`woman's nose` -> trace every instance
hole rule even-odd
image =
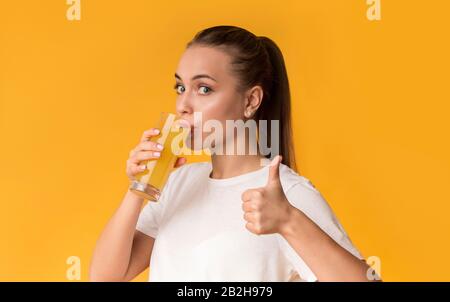
[[[179,96],[176,103],[176,107],[177,113],[181,116],[192,115],[192,114],[194,111],[192,104],[192,97],[186,93],[184,94]]]

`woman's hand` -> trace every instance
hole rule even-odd
[[[134,180],[136,175],[142,172],[146,169],[146,165],[141,162],[152,159],[157,159],[160,157],[163,146],[155,142],[149,141],[150,137],[156,136],[160,133],[160,129],[152,128],[143,132],[143,134],[139,143],[134,149],[130,151],[129,158],[127,162],[126,172],[129,179]],[[175,163],[174,167],[176,168],[181,166],[186,163],[186,158],[182,157],[178,157]]]
[[[246,228],[251,232],[258,235],[276,233],[282,233],[288,223],[294,208],[287,199],[282,188],[279,173],[279,166],[281,162],[281,156],[276,156],[271,163],[269,169],[269,178],[267,183],[264,187],[246,190],[242,195],[241,198],[243,202],[242,207],[244,211],[244,219],[247,221]]]
[[[369,267],[366,262],[359,259],[339,244],[301,211],[290,204],[285,195],[280,182],[279,167],[282,158],[278,156],[272,161],[266,186],[259,188],[247,190],[242,194],[244,218],[247,222],[246,227],[250,232],[258,235],[265,234],[278,233],[282,235],[288,243],[309,267],[319,281],[368,281],[367,274]]]

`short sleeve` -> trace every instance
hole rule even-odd
[[[169,190],[165,187],[161,194],[160,199],[156,202],[152,201],[148,201],[141,211],[137,221],[136,230],[137,230],[151,237],[156,238],[163,215],[164,205],[168,203],[166,201]]]
[[[312,184],[308,179],[304,178],[303,181],[295,184],[286,191],[286,196],[290,203],[305,214],[336,242],[359,259],[364,259],[358,250],[352,243],[350,239],[328,204],[321,194]],[[313,272],[284,238],[280,236],[281,244],[281,248],[283,252],[300,276],[303,281],[318,281]]]

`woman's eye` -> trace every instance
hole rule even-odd
[[[174,89],[175,89],[177,94],[182,94],[180,93],[184,92],[184,88],[183,86],[179,84],[175,84]]]
[[[209,87],[205,86],[201,86],[200,89],[200,93],[202,94],[206,94],[211,91],[212,91]]]

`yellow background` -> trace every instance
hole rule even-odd
[[[67,1],[23,1],[3,0],[0,5],[0,111],[1,129],[0,172],[0,280],[66,281],[67,257],[74,255],[81,258],[81,280],[88,280],[88,268],[93,247],[100,232],[121,200],[128,184],[125,172],[125,161],[144,129],[149,127],[160,111],[174,110],[175,95],[173,74],[185,45],[197,31],[210,26],[225,24],[241,26],[259,35],[269,36],[279,44],[285,56],[292,90],[295,140],[300,173],[310,179],[323,194],[364,256],[378,256],[381,261],[381,274],[385,281],[450,280],[449,250],[450,211],[449,74],[449,1],[382,0],[380,21],[368,21],[366,0],[276,1],[128,1],[82,0],[81,21],[66,20]],[[147,280],[147,271],[136,280]]]

